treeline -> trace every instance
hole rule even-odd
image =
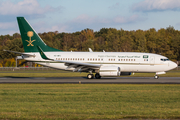
[[[171,26],[170,26],[165,29],[164,28],[157,30],[153,28],[143,31],[144,30],[128,31],[122,29],[118,30],[114,28],[103,28],[98,31],[94,32],[93,30],[89,29],[82,30],[81,32],[69,33],[58,33],[56,30],[55,32],[41,33],[39,34],[46,44],[52,47],[65,51],[88,51],[88,48],[90,48],[94,51],[103,51],[103,50],[111,52],[140,52],[155,53],[163,55],[174,61],[180,61],[180,31],[176,30]],[[16,58],[16,55],[11,53],[3,52],[3,49],[15,51],[23,52],[23,47],[20,34],[16,33],[11,36],[9,35],[1,35],[0,38],[0,58],[1,62],[6,59]]]

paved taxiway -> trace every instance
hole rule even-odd
[[[45,84],[49,83],[56,84],[63,84],[67,83],[72,84],[107,84],[180,84],[180,77],[160,77],[159,79],[155,79],[152,77],[115,77],[109,78],[111,77],[107,77],[100,79],[87,79],[84,77],[54,77],[50,78],[36,77],[37,78],[30,77],[26,77],[22,78],[18,77],[0,77],[0,83],[34,83],[34,84],[38,83]]]

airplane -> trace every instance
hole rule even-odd
[[[75,72],[85,72],[89,73],[87,76],[88,79],[92,79],[94,78],[94,74],[92,73],[95,73],[95,77],[96,79],[100,79],[102,77],[111,76],[109,77],[116,76],[127,75],[131,75],[131,73],[155,73],[154,79],[158,79],[159,78],[158,74],[165,74],[167,70],[168,71],[173,69],[177,67],[177,64],[171,61],[166,57],[161,55],[151,53],[129,52],[105,52],[103,49],[103,52],[95,52],[90,49],[88,50],[91,52],[75,52],[69,51],[71,52],[59,50],[48,46],[40,37],[27,21],[24,17],[17,17],[17,19],[22,40],[24,49],[24,53],[7,50],[4,51],[20,54],[21,54],[22,58],[28,61],[34,62],[41,65],[61,70],[69,70]]]

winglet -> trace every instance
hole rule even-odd
[[[89,48],[89,52],[93,52],[91,48]]]
[[[54,59],[49,59],[44,53],[42,49],[41,50],[40,46],[37,46],[39,52],[42,58],[46,60],[52,60]]]

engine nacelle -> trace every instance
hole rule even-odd
[[[105,67],[101,67],[99,70],[100,77],[101,76],[120,76],[121,71],[120,73],[120,67],[112,66],[103,66]]]

